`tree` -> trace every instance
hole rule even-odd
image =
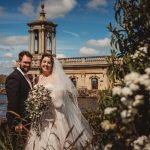
[[[111,43],[112,47],[111,52],[112,50],[112,57],[114,57],[114,53],[116,54],[116,58],[121,58],[122,60],[122,64],[119,64],[118,67],[120,71],[116,72],[118,77],[123,78],[125,74],[129,73],[131,71],[138,71],[142,73],[143,73],[144,69],[145,68],[149,65],[150,61],[149,57],[150,55],[150,35],[149,37],[150,29],[150,10],[149,12],[150,5],[150,1],[148,0],[116,0],[114,7],[115,11],[115,17],[117,25],[114,28],[111,23],[109,24],[108,28],[112,34]],[[141,47],[148,47],[147,51],[146,52],[144,48],[142,49]],[[140,55],[140,57],[137,56]],[[112,62],[111,59],[110,62]],[[146,55],[147,57],[144,56]]]

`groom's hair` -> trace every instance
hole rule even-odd
[[[43,59],[46,57],[50,58],[52,63],[52,67],[53,69],[54,60],[53,55],[48,53],[44,53],[46,54],[43,54],[41,58],[40,63],[41,64]]]
[[[23,51],[19,53],[18,58],[19,56],[19,61],[21,61],[24,55],[25,56],[26,55],[27,56],[31,58],[31,60],[33,56],[32,55],[29,51]]]

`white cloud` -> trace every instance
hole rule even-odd
[[[36,14],[34,10],[35,10],[31,2],[26,2],[22,4],[18,9],[21,13],[27,16],[35,16],[35,14]]]
[[[55,55],[57,56],[55,57],[60,58],[65,58],[67,57],[63,54],[59,54],[61,53]]]
[[[63,31],[63,32],[74,36],[77,37],[79,37],[79,34],[72,32],[64,30]]]
[[[6,58],[12,58],[13,56],[13,54],[11,53],[5,53],[4,56]]]
[[[110,45],[110,39],[109,38],[106,38],[97,40],[93,39],[89,40],[86,42],[88,46],[90,46],[95,47],[100,49],[105,47],[109,47]]]
[[[3,45],[10,45],[8,46],[13,45],[23,45],[28,43],[28,36],[9,36],[5,37],[0,37],[0,44]]]
[[[45,0],[44,5],[45,6],[46,18],[52,18],[50,19],[54,18],[63,17],[75,7],[77,3],[76,0]],[[41,2],[40,5],[39,4],[38,8],[36,8],[32,5],[32,1],[28,0],[28,2],[25,2],[18,8],[21,13],[27,16],[30,16],[31,17],[39,15],[39,13],[41,10]]]
[[[89,56],[96,55],[98,54],[98,51],[94,50],[96,49],[85,47],[80,48],[80,51],[79,51],[81,55],[85,55],[88,56],[91,55]]]
[[[4,74],[8,75],[9,73],[13,71],[13,67],[15,67],[16,63],[16,61],[14,60],[10,60],[12,61],[2,61],[0,62],[0,66],[1,70],[0,68],[0,74]]]
[[[100,7],[107,6],[107,0],[91,0],[87,3],[87,7],[90,8],[94,9]]]
[[[74,8],[77,2],[75,1],[77,0],[46,0],[45,3],[45,8],[46,16],[47,18],[51,18],[64,17],[65,15],[66,14]]]

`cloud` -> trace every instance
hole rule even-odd
[[[59,58],[65,58],[67,57],[63,54],[56,54],[56,57]]]
[[[95,47],[100,49],[105,47],[109,47],[110,45],[110,39],[108,38],[103,38],[105,39],[101,39],[97,40],[93,39],[87,41],[86,44],[89,46]]]
[[[79,34],[72,32],[64,30],[63,31],[63,32],[74,36],[77,37],[79,37]]]
[[[11,72],[13,71],[13,67],[15,67],[16,63],[16,61],[14,60],[10,60],[12,61],[0,61],[0,66],[1,70],[0,68],[0,74],[4,74],[7,75]]]
[[[11,53],[5,53],[4,56],[6,58],[13,58],[13,54]]]
[[[0,7],[0,15],[1,17],[4,13],[4,9],[1,5]]]
[[[46,16],[49,20],[50,17],[50,19],[54,18],[63,17],[75,7],[77,3],[76,0],[45,0],[44,4],[45,8]],[[41,2],[40,4],[37,8],[33,6],[32,1],[33,0],[28,0],[28,1],[21,4],[21,5],[18,9],[22,14],[27,16],[34,17],[38,15],[41,10]]]
[[[107,6],[107,0],[92,0],[87,3],[87,7],[90,8],[95,9],[99,7],[103,7]]]
[[[108,55],[109,53],[110,44],[110,40],[109,38],[105,38],[103,39],[97,39],[99,40],[92,39],[87,41],[84,47],[80,48],[79,54],[80,53],[82,55],[88,56],[103,55]]]
[[[45,3],[45,7],[46,17],[49,18],[54,18],[63,17],[75,7],[77,3],[76,0],[46,0]]]
[[[5,37],[0,37],[0,44],[3,45],[10,45],[8,46],[15,45],[23,45],[28,43],[28,36],[9,36]]]
[[[26,2],[22,4],[20,5],[22,6],[18,7],[18,10],[23,14],[27,16],[33,17],[33,15],[34,17],[36,13],[35,10],[34,5],[33,7],[32,2]]]
[[[88,56],[91,55],[89,56],[96,55],[98,54],[98,51],[94,50],[96,49],[86,47],[82,47],[79,52],[81,55],[84,55]]]

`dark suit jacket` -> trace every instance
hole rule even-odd
[[[27,117],[27,114],[25,110],[25,100],[27,99],[30,88],[29,84],[19,70],[15,69],[7,78],[5,84],[6,91],[8,100],[8,105],[7,109],[8,111],[12,111],[20,115],[22,119]],[[8,124],[10,127],[15,126],[21,122],[21,120],[19,119],[14,115],[8,112],[7,113],[6,115]]]

